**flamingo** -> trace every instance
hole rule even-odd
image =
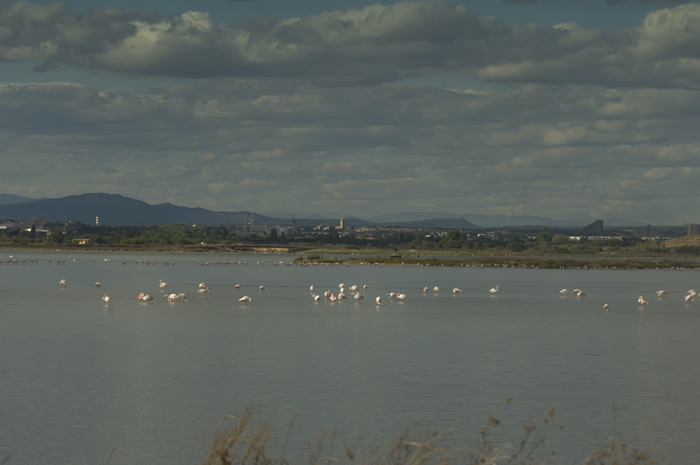
[[[143,300],[143,299],[145,295],[143,292],[138,295],[138,300]]]
[[[259,286],[260,291],[263,291],[264,290],[264,286],[262,285]]]
[[[397,294],[394,292],[390,292],[389,294],[388,292],[386,296],[390,298],[396,298]]]
[[[659,297],[664,298],[668,293],[668,291],[663,290],[659,290],[658,292],[657,290],[655,294]]]
[[[337,298],[341,300],[345,299],[346,300],[347,298],[345,294],[341,292],[341,293],[338,294]]]
[[[567,292],[567,289],[562,289],[558,292],[561,294],[567,294],[568,290]]]
[[[407,298],[406,294],[400,293],[396,295],[396,298],[400,300],[406,300]]]
[[[610,307],[609,304],[605,303],[607,304],[604,304],[603,308],[604,308],[606,312],[608,312]]]
[[[64,278],[57,283],[64,287],[66,287],[66,281]]]
[[[198,287],[201,289],[206,289],[207,287],[207,285],[203,282],[201,283],[200,283]]]
[[[423,290],[424,293],[427,293],[429,289],[428,287],[424,287]]]
[[[440,290],[438,286],[434,286],[432,290],[435,292],[439,292]]]
[[[377,296],[375,300],[377,306],[380,306],[381,304],[381,297],[379,296]]]
[[[462,290],[458,288],[454,288],[453,290],[453,294],[457,294],[462,292]]]
[[[110,298],[106,292],[103,297],[102,296],[102,300],[106,303],[109,303],[110,299]]]
[[[362,300],[364,298],[359,292],[354,295],[354,297],[357,301],[358,299],[358,302]]]
[[[330,290],[326,290],[324,293],[324,297],[328,298],[332,295],[331,294]]]
[[[101,287],[101,283],[100,282],[96,282],[95,284],[94,282],[94,287],[95,285],[98,289],[99,288]]]
[[[310,291],[312,294],[314,290],[314,286],[312,284],[310,287]]]
[[[168,287],[168,283],[164,283],[162,279],[159,279],[158,281],[158,285],[159,285],[161,289],[166,289],[164,288]]]
[[[319,302],[320,298],[320,296],[315,294],[312,294],[312,297],[315,302]]]
[[[241,285],[240,287],[240,284],[237,284],[235,285],[234,286],[235,289],[240,289]]]
[[[490,293],[493,294],[497,293],[499,289],[499,285],[496,286],[496,287],[489,290]]]
[[[168,300],[168,302],[173,302],[179,298],[179,295],[177,294],[172,293],[170,294],[166,294],[162,296]]]
[[[363,287],[364,290],[368,289],[367,288],[367,284],[364,284]]]
[[[337,297],[333,294],[331,294],[329,298],[332,301],[330,302],[335,302],[337,301]]]
[[[354,285],[350,286],[349,290],[355,292],[359,291],[358,290],[358,286],[357,285]]]
[[[648,302],[642,297],[644,296],[639,296],[638,301],[638,303],[644,306],[648,305]]]
[[[246,295],[238,299],[239,302],[243,302],[246,303],[251,301],[252,299],[248,296]]]
[[[695,297],[691,294],[687,294],[684,299],[686,303],[692,300]]]

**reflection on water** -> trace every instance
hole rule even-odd
[[[241,413],[248,405],[259,405],[263,418],[274,418],[283,427],[299,412],[286,454],[297,462],[306,457],[306,441],[315,439],[322,430],[338,428],[341,441],[352,442],[359,431],[365,433],[365,442],[384,442],[417,423],[442,430],[464,423],[468,444],[493,411],[513,430],[543,409],[554,406],[566,428],[551,442],[562,463],[572,463],[579,450],[585,451],[614,432],[628,434],[654,415],[661,416],[638,436],[636,446],[679,464],[691,464],[700,452],[695,435],[700,426],[698,314],[700,302],[684,303],[683,296],[699,275],[690,271],[611,271],[339,266],[286,266],[292,255],[43,253],[16,252],[39,261],[18,265],[0,264],[0,390],[2,398],[0,455],[13,455],[9,463],[104,464],[113,446],[117,448],[111,464],[193,464],[202,461],[202,427],[208,439],[224,413]],[[334,303],[313,301],[308,286],[337,293],[339,283],[357,284],[366,299]],[[168,282],[167,293],[187,293],[189,302],[167,302],[157,280]],[[558,294],[561,288],[585,290],[585,300]],[[388,292],[404,292],[409,298],[402,302],[385,297]],[[141,291],[156,297],[148,303],[136,299]],[[213,288],[209,293],[197,294],[200,281]],[[642,294],[650,304],[641,310],[636,299]],[[653,295],[660,288],[671,292],[664,300]],[[111,299],[107,305],[100,299],[106,291]],[[381,307],[374,305],[375,296],[383,296]],[[251,303],[237,302],[246,293]],[[442,289],[423,293],[423,287]],[[499,284],[498,294],[487,292]],[[453,296],[455,286],[464,292]]]

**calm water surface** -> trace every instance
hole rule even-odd
[[[105,464],[111,448],[117,448],[110,464],[199,464],[203,456],[202,429],[207,445],[219,421],[226,413],[239,414],[250,405],[260,406],[260,417],[274,419],[283,433],[295,413],[299,412],[286,454],[295,463],[305,462],[307,447],[323,430],[338,428],[340,443],[353,442],[358,433],[365,433],[365,443],[384,443],[416,423],[442,431],[464,423],[460,445],[472,444],[491,412],[504,421],[504,440],[539,411],[554,406],[565,429],[550,442],[561,463],[570,464],[615,432],[629,437],[643,422],[658,415],[653,424],[636,435],[632,444],[676,464],[695,464],[700,453],[697,437],[700,430],[700,302],[684,303],[685,290],[700,287],[698,271],[545,270],[435,267],[307,266],[272,265],[279,261],[291,262],[294,255],[237,255],[15,252],[39,262],[0,267],[0,460],[11,454],[8,464]],[[328,289],[335,293],[340,282],[367,286],[364,302],[314,303],[308,291],[312,283],[319,294]],[[170,284],[168,291],[189,294],[188,303],[167,303],[158,286],[159,278]],[[585,290],[586,299],[558,295],[560,288]],[[247,260],[249,264],[200,266],[197,262]],[[390,291],[407,293],[406,302],[389,301],[384,295]],[[141,291],[157,297],[151,304],[136,300]],[[212,286],[210,294],[196,294],[200,281]],[[663,301],[653,294],[661,288],[671,292]],[[650,304],[641,310],[636,300],[642,294]],[[247,293],[253,300],[244,306],[237,299]],[[441,292],[422,293],[424,287],[440,286]],[[105,291],[112,297],[109,306],[100,300]],[[384,298],[379,309],[372,303],[376,295]],[[137,259],[151,260],[157,265],[135,264]],[[493,296],[487,291],[498,283],[500,291]],[[602,311],[603,303],[610,303],[610,313]],[[453,287],[464,291],[452,296]]]

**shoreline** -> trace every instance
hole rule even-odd
[[[495,254],[459,254],[454,251],[440,254],[436,253],[425,254],[414,251],[400,253],[394,250],[372,250],[362,251],[352,250],[311,248],[307,250],[294,250],[264,247],[249,249],[234,249],[209,245],[185,246],[131,246],[99,247],[71,246],[49,247],[43,244],[37,247],[17,246],[0,246],[0,250],[18,252],[101,252],[152,253],[251,254],[280,254],[295,255],[294,264],[303,265],[424,266],[483,268],[487,267],[545,269],[590,269],[695,270],[700,269],[700,257],[690,257],[686,256],[670,257],[666,254],[658,256],[594,255],[584,255],[568,256],[540,254],[535,255]]]

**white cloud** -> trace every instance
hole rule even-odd
[[[695,109],[700,101],[700,91],[669,89],[607,89],[599,87],[530,85],[508,92],[458,92],[390,85],[367,87],[318,88],[306,83],[267,81],[212,82],[195,87],[164,89],[141,95],[116,94],[74,85],[0,85],[0,139],[3,164],[0,182],[22,195],[68,195],[92,190],[120,193],[153,202],[167,201],[222,210],[238,209],[336,212],[345,204],[369,214],[420,208],[473,213],[505,212],[587,218],[593,213],[655,222],[679,217],[659,200],[682,205],[695,188],[700,162],[700,142],[696,136],[700,115]],[[275,95],[273,105],[255,105]],[[217,111],[202,111],[216,103]]]
[[[570,21],[547,27],[533,23],[508,25],[496,18],[473,13],[464,5],[425,1],[408,1],[387,5],[375,4],[358,10],[332,11],[302,18],[258,19],[230,25],[218,23],[207,13],[192,11],[173,16],[161,17],[112,9],[94,10],[81,16],[68,13],[63,4],[37,5],[24,1],[0,6],[0,60],[46,60],[36,70],[49,71],[61,63],[92,72],[136,77],[161,76],[200,78],[227,77],[305,78],[317,84],[337,86],[374,84],[434,73],[471,74],[484,81],[523,83],[576,83],[619,87],[696,88],[700,85],[700,4],[688,4],[649,13],[641,25],[613,33],[583,28]],[[274,96],[264,97],[254,105],[275,104]]]

